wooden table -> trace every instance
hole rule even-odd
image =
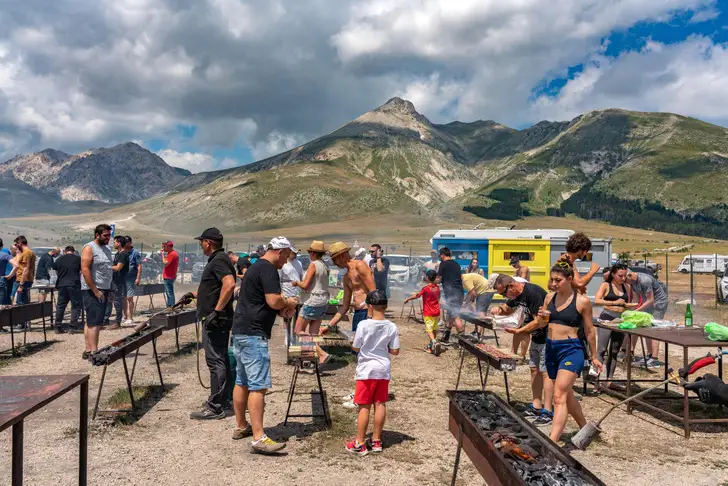
[[[12,465],[11,482],[12,486],[19,486],[23,484],[23,433],[24,419],[31,414],[76,387],[80,385],[80,406],[79,469],[78,484],[85,486],[87,482],[87,451],[88,429],[88,385],[89,375],[41,375],[37,376],[0,376],[0,432],[12,426]]]
[[[619,329],[617,324],[608,324],[594,320],[594,325],[599,328],[620,332],[626,335],[626,350],[627,380],[609,380],[613,382],[626,382],[627,387],[624,395],[618,393],[614,394],[627,398],[632,395],[631,387],[632,383],[651,383],[662,382],[668,378],[669,358],[669,344],[683,347],[683,368],[687,369],[689,362],[688,352],[690,348],[716,348],[721,351],[724,347],[728,347],[728,341],[710,341],[705,335],[702,327],[696,326],[689,328],[684,327],[664,328],[651,327],[647,328]],[[651,339],[665,343],[664,360],[664,377],[660,379],[632,379],[632,341],[633,337]],[[690,424],[709,423],[728,423],[728,418],[716,419],[690,419],[690,400],[689,391],[683,388],[683,415],[679,416],[638,399],[633,400],[627,403],[627,412],[631,414],[634,404],[636,403],[681,422],[683,426],[685,438],[690,438]],[[723,377],[723,364],[722,357],[719,357],[717,362],[719,379]],[[669,399],[668,392],[668,384],[665,384],[662,399]]]

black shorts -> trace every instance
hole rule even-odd
[[[101,290],[103,296],[101,300],[97,299],[91,290],[83,290],[83,303],[86,316],[86,325],[89,327],[93,327],[102,325],[105,319],[106,308],[109,298],[109,290]]]
[[[477,296],[475,302],[475,313],[486,313],[494,297],[494,293],[490,292],[486,292],[488,293],[482,294]]]

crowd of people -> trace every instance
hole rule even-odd
[[[249,256],[224,251],[222,232],[210,227],[196,238],[207,260],[196,292],[188,292],[176,303],[174,291],[179,256],[170,240],[161,245],[166,306],[196,301],[211,386],[209,396],[201,409],[190,414],[191,419],[206,420],[235,416],[234,440],[250,437],[253,451],[269,454],[286,446],[267,437],[264,427],[265,395],[271,384],[269,343],[275,321],[280,315],[288,325],[286,340],[295,335],[334,332],[345,315],[352,309],[351,330],[355,333],[352,346],[357,355],[356,384],[351,403],[359,409],[356,438],[345,445],[348,452],[360,455],[382,451],[381,434],[385,419],[391,369],[390,356],[400,353],[396,326],[384,316],[389,300],[388,260],[377,243],[367,253],[359,251],[352,256],[350,247],[342,242],[312,241],[307,250],[310,263],[305,271],[297,257],[299,252],[286,237],[276,237]],[[438,356],[453,332],[464,333],[462,311],[469,310],[482,317],[521,315],[519,326],[505,329],[513,335],[513,352],[527,359],[531,374],[532,402],[524,413],[541,425],[552,424],[551,439],[558,441],[570,413],[581,427],[587,422],[573,393],[573,384],[588,361],[593,374],[599,374],[606,357],[606,377],[611,380],[624,340],[620,332],[600,330],[598,338],[592,322],[592,305],[584,289],[601,268],[595,262],[583,276],[575,268],[575,262],[586,258],[592,243],[583,233],[576,233],[567,240],[566,252],[550,270],[548,291],[530,282],[530,270],[516,259],[510,261],[515,275],[495,274],[485,277],[474,258],[465,273],[446,246],[433,253],[425,265],[424,286],[404,302],[422,298],[426,338],[425,352]],[[95,228],[94,237],[79,253],[71,246],[42,255],[35,274],[35,256],[21,235],[9,251],[0,249],[0,299],[5,303],[15,292],[15,303],[25,303],[35,278],[50,282],[48,270],[57,272],[58,298],[56,320],[57,332],[81,331],[85,332],[85,359],[98,349],[100,329],[129,322],[134,313],[133,297],[141,275],[140,254],[134,249],[131,237],[117,235],[112,242],[117,254],[110,253],[111,228],[103,223]],[[661,285],[648,274],[636,274],[618,263],[603,273],[604,280],[596,295],[595,304],[603,308],[601,320],[613,319],[626,309],[642,310],[662,319],[668,303]],[[326,325],[321,325],[330,300],[330,269],[323,261],[327,253],[342,275],[343,298],[337,312]],[[659,342],[648,343],[649,355],[642,358],[651,366],[662,366],[658,360]],[[368,444],[365,439],[372,406],[374,410],[374,432]],[[68,302],[72,307],[71,324],[66,326],[62,323]],[[325,364],[330,356],[317,346],[319,364]],[[231,345],[237,366],[231,367],[226,350]],[[495,293],[505,296],[505,303],[492,306]],[[112,307],[117,311],[114,325],[109,324]],[[81,307],[85,313],[85,328],[79,323]],[[481,337],[476,325],[475,338]]]

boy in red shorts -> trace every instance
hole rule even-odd
[[[372,405],[374,405],[374,425],[371,443],[371,452],[382,452],[381,436],[385,421],[389,382],[391,378],[391,364],[389,355],[399,355],[400,344],[395,324],[385,318],[388,300],[384,290],[375,290],[367,295],[366,300],[372,311],[372,317],[359,323],[352,347],[358,356],[354,402],[359,408],[357,420],[357,434],[355,440],[345,443],[346,450],[350,453],[363,456],[369,453],[365,440]]]
[[[417,293],[405,299],[404,304],[416,299],[422,297],[423,301],[423,314],[426,332],[430,340],[428,344],[425,348],[425,352],[439,356],[441,352],[441,344],[435,339],[439,328],[440,308],[439,302],[440,298],[440,288],[435,282],[437,276],[437,272],[433,270],[428,270],[425,275],[428,284]]]

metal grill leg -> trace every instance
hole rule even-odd
[[[80,393],[79,436],[79,486],[87,486],[87,454],[88,432],[88,393],[89,389],[88,380],[81,384]]]
[[[16,356],[19,354],[16,352],[15,345],[14,331],[13,329],[14,325],[12,319],[11,322],[9,326],[10,330],[11,342],[11,352],[12,356]]]
[[[155,361],[158,372],[161,387],[164,389],[164,384],[160,366],[158,358],[158,355],[156,347],[156,338],[152,340],[153,349]],[[227,355],[226,358],[227,360]]]
[[[139,354],[140,348],[137,348],[134,359],[131,374],[130,379],[133,381],[134,374],[138,356]]]
[[[497,332],[495,328],[493,329],[495,341],[496,342],[496,346],[499,347],[499,342]]]
[[[464,360],[464,350],[461,346],[460,353],[460,365],[458,371],[457,379],[455,389],[457,392],[459,384]]]
[[[176,348],[178,352],[180,351],[179,338],[179,327],[175,327],[175,334]]]
[[[319,366],[318,359],[315,362],[315,371],[322,405],[324,416],[327,426],[331,427],[331,419],[329,414],[327,402],[321,379]]]
[[[459,468],[460,457],[462,448],[462,440],[463,432],[462,425],[459,425],[457,447],[454,466],[453,473],[451,481],[451,486],[455,486],[456,481],[457,477],[457,473]]]
[[[509,405],[511,401],[510,398],[509,387],[507,371],[503,373],[504,377],[505,386],[507,402]]]
[[[42,326],[43,330],[44,342],[45,344],[47,341],[46,330],[46,326],[45,315],[42,315]]]
[[[125,357],[123,355],[122,359],[125,376],[126,381],[128,390],[130,397],[132,411],[135,409],[135,401],[133,395],[132,383],[130,377]]]
[[[484,381],[482,383],[482,387],[483,391],[484,391],[487,384],[489,373],[491,366],[490,367],[490,362],[487,362],[486,373]]]
[[[94,408],[93,414],[92,416],[92,420],[96,420],[99,405],[100,397],[103,386],[108,365],[104,365],[97,395]]]
[[[286,426],[288,420],[293,399],[295,392],[296,383],[301,362],[299,358],[296,362],[293,373],[289,390],[288,403],[287,409],[286,416],[284,420],[284,426]]]
[[[640,342],[643,355],[643,360],[645,368],[647,368],[647,362],[645,346],[644,339],[643,337],[640,337]]]
[[[477,360],[479,375],[480,380],[481,384],[481,388],[484,392],[485,387],[485,383],[483,379],[483,377],[481,359],[478,356]]]

